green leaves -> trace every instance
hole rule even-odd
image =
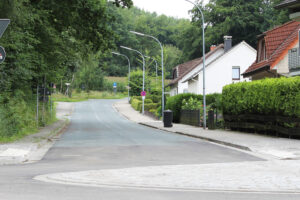
[[[223,88],[222,98],[223,102],[223,110],[224,114],[234,115],[247,114],[277,115],[283,116],[296,117],[300,117],[300,77],[291,78],[267,79],[257,81],[249,82],[245,82],[234,84],[228,85]]]

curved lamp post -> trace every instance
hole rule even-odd
[[[155,62],[156,66],[156,86],[157,88],[157,84],[158,70],[158,64],[156,60],[157,59],[152,58],[148,56],[145,56],[145,58],[149,58],[153,60]]]
[[[125,57],[128,61],[128,71],[129,69],[128,78],[128,102],[130,102],[130,73],[131,71],[130,66],[130,62],[129,58],[125,55],[120,53],[114,52],[112,52],[112,54]]]
[[[205,35],[204,26],[205,22],[203,13],[199,6],[195,3],[189,0],[184,0],[192,4],[200,11],[202,19],[202,29],[203,45],[203,128],[206,129],[206,102],[205,85]]]
[[[139,51],[128,47],[122,46],[120,46],[121,48],[136,52],[141,55],[141,56],[143,60],[143,87],[142,89],[144,92],[145,88],[145,59],[143,54]],[[144,114],[144,103],[145,97],[142,97],[142,114]]]
[[[154,39],[158,44],[159,42],[159,44],[161,48],[161,57],[162,73],[162,118],[164,114],[164,107],[165,109],[164,102],[164,67],[163,63],[164,65],[163,61],[164,57],[163,59],[163,47],[160,41],[156,38],[150,35],[145,34],[133,31],[129,31],[132,33],[140,36],[148,37]]]

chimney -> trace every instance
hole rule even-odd
[[[226,52],[231,49],[232,45],[232,36],[224,36],[224,48],[225,52]]]
[[[213,51],[216,47],[216,45],[211,45],[210,50],[211,51]]]

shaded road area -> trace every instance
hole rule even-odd
[[[43,160],[37,163],[17,166],[0,166],[0,199],[20,199],[24,200],[43,199],[144,199],[251,199],[300,199],[297,194],[250,193],[228,192],[200,191],[177,191],[142,189],[108,188],[85,187],[42,182],[32,179],[38,175],[54,173],[72,172],[88,170],[111,169],[119,169],[135,167],[174,165],[241,162],[248,161],[260,161],[261,159],[255,157],[247,154],[197,139],[145,127],[129,121],[121,116],[112,108],[112,104],[117,100],[90,100],[85,102],[76,103],[70,126],[57,143],[52,147]]]

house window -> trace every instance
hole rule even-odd
[[[233,66],[232,69],[232,80],[240,80],[240,67],[238,66]]]

